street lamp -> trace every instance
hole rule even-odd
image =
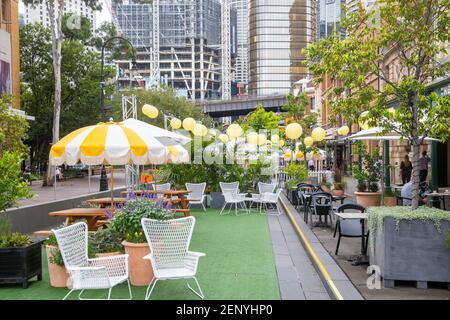
[[[106,112],[104,104],[104,90],[105,86],[104,71],[104,52],[106,47],[111,41],[116,40],[122,40],[126,41],[133,50],[134,51],[134,47],[131,42],[127,39],[119,36],[115,36],[110,38],[103,42],[101,49],[101,71],[100,88],[101,106],[102,118],[102,122],[106,122]],[[101,175],[100,182],[100,191],[104,191],[108,190],[108,186],[106,170],[104,165],[102,165]],[[132,60],[132,70],[136,69],[136,58],[134,53]]]

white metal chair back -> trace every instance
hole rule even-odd
[[[233,203],[237,201],[238,201],[238,189],[223,189],[222,191],[224,198],[225,202],[228,203]]]
[[[167,183],[163,184],[156,184],[155,186],[155,190],[158,191],[166,191],[170,190],[171,186],[171,184],[170,183]],[[157,198],[162,198],[165,196],[162,194],[157,194]]]
[[[88,265],[88,228],[87,224],[83,222],[79,222],[66,227],[61,228],[53,231],[57,240],[58,246],[64,261],[64,263],[67,268],[76,266],[79,267],[83,267]]]
[[[186,189],[192,191],[188,196],[188,199],[202,200],[203,198],[204,192],[206,187],[206,183],[197,183],[199,184],[193,183],[186,183]]]
[[[227,183],[223,182],[219,182],[222,193],[224,190],[237,189],[238,191],[239,187],[239,183],[238,181],[236,182]]]
[[[262,196],[263,193],[273,193],[276,187],[276,183],[266,183],[258,182],[258,188],[259,192]]]
[[[145,218],[142,218],[141,222],[146,238],[151,250],[152,255],[151,256],[152,268],[156,270],[177,268],[181,268],[185,267],[185,259],[191,239],[195,223],[195,219],[192,215],[184,218],[165,220],[164,221]]]

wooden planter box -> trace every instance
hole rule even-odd
[[[374,238],[370,235],[370,244],[368,249],[370,264],[379,266],[384,286],[393,288],[395,284],[395,280],[417,281],[417,288],[427,288],[427,282],[441,282],[450,283],[450,246],[446,243],[447,231],[450,227],[450,221],[442,221],[440,226],[441,232],[439,233],[434,224],[430,221],[410,221],[404,220],[399,222],[399,230],[396,230],[396,224],[394,218],[390,217],[385,217],[383,228],[377,228]]]
[[[24,289],[28,287],[28,280],[36,275],[38,281],[42,280],[42,265],[41,242],[35,242],[25,247],[9,248],[0,248],[0,283],[21,283]]]

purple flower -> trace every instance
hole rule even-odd
[[[105,210],[105,215],[108,220],[112,219],[113,215],[112,211],[108,209]]]
[[[167,202],[166,207],[167,210],[170,210],[172,208],[172,204],[169,200],[169,202]]]
[[[132,191],[129,191],[127,194],[126,198],[127,200],[134,199],[136,198],[136,194]]]

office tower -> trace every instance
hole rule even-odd
[[[343,12],[342,11],[342,6],[345,5],[345,0],[319,0],[317,7],[317,22],[318,20],[317,35],[318,39],[324,38],[330,36],[334,30],[340,33],[340,23]]]
[[[249,70],[249,57],[248,53],[249,49],[249,33],[248,4],[248,0],[231,0],[230,2],[231,8],[235,9],[236,13],[236,30],[235,35],[232,31],[232,36],[236,36],[236,55],[235,74],[234,79],[238,85],[244,87],[248,84]]]
[[[306,58],[302,50],[307,48],[308,45],[316,40],[316,1],[312,0],[250,0],[249,14],[250,36],[250,71],[249,94],[261,96],[277,94],[283,95],[289,92],[295,82],[307,76],[307,68],[303,64]]]

